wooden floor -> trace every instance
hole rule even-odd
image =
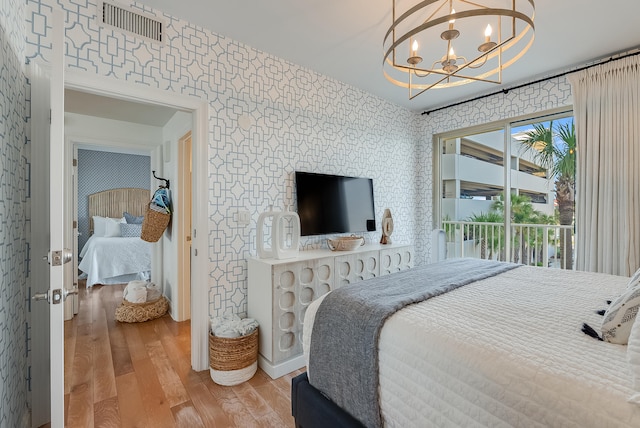
[[[190,322],[173,322],[168,315],[153,321],[132,324],[120,323],[114,320],[115,307],[122,301],[123,285],[95,286],[90,290],[80,288],[80,314],[65,323],[65,418],[67,427],[244,427],[294,427],[290,404],[290,380],[303,370],[297,371],[274,381],[260,369],[250,381],[234,387],[219,386],[212,381],[208,370],[196,372],[190,368]]]

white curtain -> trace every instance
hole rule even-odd
[[[640,265],[640,57],[635,55],[570,74],[568,78],[572,86],[577,144],[576,211],[576,268],[582,270],[630,276]]]

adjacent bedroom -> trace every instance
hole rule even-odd
[[[140,238],[144,213],[150,200],[151,169],[149,156],[96,150],[78,149],[77,156],[77,184],[78,258],[79,280],[86,282],[86,287],[90,288],[97,284],[104,285],[122,284],[134,280],[151,281],[152,243],[145,241]]]

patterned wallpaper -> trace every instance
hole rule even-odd
[[[150,171],[150,157],[148,156],[79,149],[78,154],[78,229],[81,234],[78,238],[78,249],[82,248],[89,236],[88,196],[93,193],[114,188],[128,187],[143,188],[149,189],[151,176]]]
[[[256,254],[255,226],[258,216],[270,204],[279,207],[296,204],[292,178],[294,170],[373,177],[378,228],[384,208],[391,208],[395,222],[394,241],[411,243],[415,234],[415,208],[414,201],[416,121],[416,114],[350,86],[173,17],[145,8],[146,13],[165,18],[167,43],[162,45],[145,41],[99,26],[96,21],[97,1],[43,0],[27,0],[28,14],[27,57],[50,57],[50,17],[52,7],[59,5],[66,11],[66,61],[69,68],[113,79],[198,97],[210,102],[208,195],[198,195],[209,199],[209,314],[215,316],[231,312],[241,314],[246,313],[247,257]],[[234,217],[239,208],[248,210],[253,218],[250,226],[238,225]],[[304,239],[303,245],[308,248],[325,245],[323,237]],[[251,125],[247,130],[238,125],[238,118],[250,118]],[[379,239],[379,233],[369,233],[367,238],[376,243]]]
[[[564,78],[554,79],[424,116],[403,109],[350,86],[173,17],[142,7],[146,13],[163,17],[168,24],[166,45],[151,43],[98,26],[95,20],[96,5],[93,1],[80,2],[44,0],[27,0],[31,32],[26,38],[28,57],[50,56],[48,21],[52,5],[57,3],[66,10],[67,66],[111,79],[122,80],[208,100],[211,107],[209,143],[209,213],[209,312],[212,317],[228,312],[243,314],[246,310],[246,258],[255,254],[255,220],[271,204],[278,207],[296,204],[292,173],[297,170],[371,177],[374,181],[378,228],[383,209],[390,207],[395,221],[394,241],[416,244],[416,264],[425,263],[429,259],[432,218],[432,136],[437,133],[570,104],[570,89]],[[240,226],[233,218],[238,209],[248,209],[253,217],[250,227]],[[305,248],[324,246],[324,237],[303,238]],[[249,129],[238,126],[238,120],[250,119]],[[366,235],[371,242],[379,239],[376,232]]]
[[[417,253],[429,260],[431,244],[431,233],[433,218],[432,206],[433,170],[432,171],[433,139],[434,135],[500,120],[504,120],[545,111],[560,107],[571,106],[572,102],[570,85],[565,76],[553,78],[517,89],[511,90],[506,94],[501,93],[426,115],[421,116],[419,123],[418,158],[420,174],[416,176],[416,188],[421,190],[415,193],[418,198],[415,202],[417,209],[415,223],[424,226],[423,230],[417,230],[415,244]]]
[[[28,258],[29,257],[27,239],[28,211],[27,207],[29,168],[29,147],[27,140],[28,85],[24,70],[25,30],[24,16],[25,2],[18,0],[0,0],[0,275],[1,279],[0,296],[0,427],[16,427],[22,425],[27,409],[27,316],[29,308],[27,304]]]

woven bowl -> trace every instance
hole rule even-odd
[[[333,251],[352,251],[359,247],[364,245],[365,241],[364,237],[352,235],[347,237],[340,237],[332,239],[327,239],[327,244],[329,248]]]
[[[161,296],[161,297],[153,301],[142,303],[132,303],[124,299],[121,304],[115,309],[115,319],[120,322],[132,323],[135,322],[143,322],[158,318],[164,315],[168,311],[169,303],[165,296]]]

